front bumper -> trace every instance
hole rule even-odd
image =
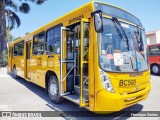
[[[142,90],[131,94],[121,95],[117,93],[111,93],[105,90],[99,91],[97,94],[96,99],[95,103],[96,101],[94,112],[104,112],[106,111],[107,113],[119,111],[125,108],[133,105],[139,102],[140,101],[145,100],[147,97],[150,91],[151,86],[151,82],[150,81],[146,88]]]

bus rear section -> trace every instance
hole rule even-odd
[[[148,45],[149,53],[149,60],[151,72],[154,74],[158,74],[156,75],[160,74],[160,44],[156,44],[152,45]]]

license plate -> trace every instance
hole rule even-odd
[[[125,86],[135,86],[136,84],[136,79],[131,79],[127,80],[120,80],[119,82],[119,86],[122,86],[120,87]]]

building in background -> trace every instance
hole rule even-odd
[[[160,43],[160,30],[154,30],[156,31],[152,31],[146,32],[147,44],[151,45],[154,44]]]

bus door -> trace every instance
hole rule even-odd
[[[87,106],[89,105],[89,101],[87,100],[89,100],[88,96],[89,98],[88,87],[88,70],[89,72],[88,68],[90,67],[88,67],[89,61],[88,63],[89,47],[89,32],[90,24],[88,19],[82,18],[81,20],[80,35],[80,106]]]
[[[60,83],[59,85],[60,91],[59,91],[61,96],[67,95],[71,93],[73,91],[74,91],[75,72],[75,63],[76,65],[75,56],[74,57],[75,50],[74,41],[72,37],[68,37],[71,36],[75,33],[70,29],[68,28],[61,27],[61,47],[60,68]]]
[[[60,88],[60,95],[80,105],[81,106],[88,106],[88,60],[89,39],[89,24],[88,19],[84,19],[84,17],[81,21],[81,23],[70,26],[66,28],[62,27],[61,32],[62,33],[61,40],[61,58],[60,63],[61,61]],[[65,88],[64,86],[65,84]]]
[[[29,78],[31,78],[30,67],[31,62],[30,64],[31,52],[31,42],[27,42],[26,45],[26,74],[27,78],[31,79]]]

